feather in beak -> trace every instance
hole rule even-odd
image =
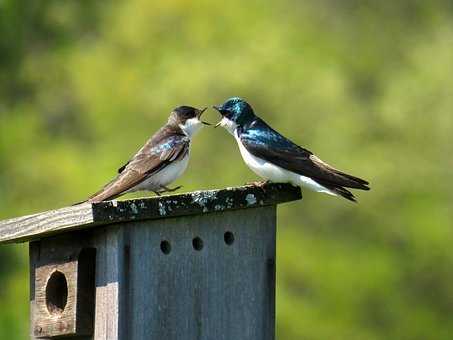
[[[223,117],[222,113],[221,112],[221,107],[216,105],[213,105],[212,107],[219,112],[222,116]],[[222,119],[213,127],[216,128],[221,125]]]
[[[209,122],[203,121],[201,119],[202,114],[206,111],[207,107],[206,107],[202,109],[200,109],[198,114],[197,117],[201,122],[202,124],[207,125],[212,125]]]

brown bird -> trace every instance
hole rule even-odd
[[[173,192],[181,187],[171,188],[167,186],[181,176],[187,168],[190,152],[190,145],[192,137],[200,130],[203,125],[211,125],[200,119],[202,114],[207,108],[199,109],[188,106],[181,106],[174,109],[171,113],[167,123],[151,137],[141,149],[124,165],[118,169],[118,175],[110,182],[97,192],[89,197],[85,202],[91,203],[114,199],[126,193],[138,191],[152,191],[158,195],[164,192]]]

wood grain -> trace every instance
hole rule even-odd
[[[300,199],[301,195],[300,189],[287,184],[268,184],[261,188],[254,186],[248,186],[229,188],[218,190],[200,191],[176,195],[119,201],[110,201],[91,204],[87,203],[32,215],[0,221],[0,243],[11,242],[21,242],[39,239],[69,231],[122,222],[135,221],[210,213],[272,205]]]
[[[126,297],[129,288],[127,270],[128,266],[127,243],[127,228],[117,225],[110,227],[96,228],[93,239],[93,245],[97,248],[96,265],[96,287],[95,324],[94,339],[101,340],[130,339],[127,335],[127,319],[123,317],[129,313],[126,304]]]
[[[70,236],[56,237],[30,243],[30,255],[31,289],[30,293],[31,309],[31,339],[39,338],[68,337],[92,336],[94,327],[94,320],[95,264],[95,249],[88,245],[92,237],[88,234],[82,235],[78,232]]]
[[[275,206],[166,219],[132,222],[103,230],[95,230],[99,235],[99,243],[98,254],[106,253],[98,258],[98,269],[104,263],[97,282],[95,340],[113,340],[122,339],[133,340],[152,339],[179,340],[273,340],[275,331],[275,241],[276,211]],[[163,252],[160,245],[164,240],[170,244],[170,252]]]

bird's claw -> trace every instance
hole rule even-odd
[[[271,182],[268,180],[265,181],[263,180],[259,181],[254,181],[246,183],[246,185],[251,185],[260,188],[264,193],[265,191],[265,185],[266,185]]]
[[[160,187],[163,189],[159,191],[160,193],[169,192],[173,192],[179,190],[181,187],[182,189],[182,186],[178,186],[174,188],[169,188],[165,186]]]

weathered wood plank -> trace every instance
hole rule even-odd
[[[90,246],[91,238],[89,233],[76,233],[69,235],[59,236],[30,243],[30,264],[31,288],[30,292],[31,310],[31,339],[45,339],[63,336],[68,339],[76,338],[81,340],[90,338],[93,333],[94,323],[93,313],[94,309],[94,294],[95,272],[94,268],[95,254],[95,249]]]
[[[93,244],[97,248],[96,265],[95,329],[93,340],[105,340],[128,339],[127,332],[126,318],[119,316],[128,314],[126,300],[129,278],[127,274],[128,260],[127,228],[117,225],[110,227],[98,228],[95,232],[92,240]]]
[[[92,204],[84,204],[12,219],[0,221],[0,243],[11,242],[21,242],[38,239],[64,232],[85,228],[121,222],[155,219],[216,212],[272,205],[300,199],[301,195],[300,189],[287,184],[268,184],[261,188],[254,186],[248,186],[229,188],[218,190],[200,191],[176,195],[138,199],[119,201],[111,201]]]
[[[128,297],[123,301],[124,313],[120,312],[120,319],[128,321],[119,328],[127,327],[128,336],[117,338],[136,340],[142,339],[191,340],[273,340],[275,320],[275,230],[276,210],[274,206],[231,212],[227,212],[170,219],[130,223],[133,227],[128,229],[130,246],[128,277]],[[168,242],[168,248],[162,246],[163,242]]]

